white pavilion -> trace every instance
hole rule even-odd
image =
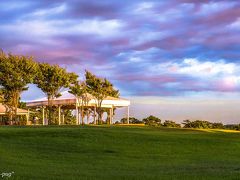
[[[76,110],[76,124],[80,124],[80,118],[79,109],[82,103],[72,94],[67,91],[63,91],[61,96],[57,98],[52,101],[52,105],[58,107],[58,124],[60,125],[64,123],[64,116],[61,115],[61,110],[62,108],[66,108]],[[117,98],[108,96],[108,97],[103,100],[102,105],[103,106],[100,107],[109,109],[110,115],[110,124],[114,123],[113,122],[113,109],[115,108],[119,108],[126,107],[127,113],[126,111],[127,118],[127,122],[129,125],[129,111],[130,101],[126,99],[121,98]],[[28,108],[42,108],[42,113],[43,125],[47,125],[48,123],[45,119],[45,109],[48,104],[48,101],[46,97],[45,98],[37,99],[30,102],[27,102],[26,104]],[[97,100],[92,97],[92,95],[88,94],[90,101],[88,102],[86,107],[90,107],[94,108],[94,114],[93,116],[94,120],[94,124],[96,124],[96,114]]]
[[[9,109],[8,110],[8,106],[4,105],[5,104],[0,103],[0,123],[1,125],[4,116],[7,116],[7,113]],[[25,116],[28,122],[29,118],[29,110],[28,110],[17,108],[17,114],[15,115],[20,116]]]

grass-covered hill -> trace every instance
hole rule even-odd
[[[61,179],[65,180],[70,179],[101,179],[105,180],[130,179],[189,179],[240,179],[240,133],[213,131],[204,131],[184,129],[144,127],[113,126],[109,127],[103,126],[87,126],[83,127],[73,126],[26,127],[6,127],[0,127],[0,173],[7,172],[13,172],[11,179]]]

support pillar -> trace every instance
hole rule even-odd
[[[96,126],[96,106],[94,106],[94,123]]]
[[[111,107],[110,112],[110,124],[113,124],[113,107]]]
[[[26,116],[26,125],[29,125],[29,119],[30,113],[28,108],[28,112]]]
[[[89,109],[87,109],[87,124],[89,124]]]
[[[65,120],[64,117],[65,119],[64,115],[64,113],[62,116],[63,124],[65,124]]]
[[[82,112],[83,114],[82,108],[82,106],[79,111],[79,118],[78,116],[79,120],[79,124],[82,125],[83,125],[83,116]]]
[[[58,106],[58,125],[61,125],[61,106]]]
[[[109,125],[111,125],[111,121],[112,115],[111,117],[112,112],[111,111],[112,109],[110,107],[109,112],[109,114],[107,120],[108,118],[109,122],[108,121]]]
[[[80,124],[79,123],[79,115],[77,103],[76,104],[76,125]]]
[[[129,124],[129,106],[127,106],[127,124]]]
[[[43,106],[42,108],[42,120],[44,126],[45,124],[45,110]]]

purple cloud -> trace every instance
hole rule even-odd
[[[124,2],[108,0],[98,1],[52,0],[35,1],[25,0],[16,6],[17,0],[11,0],[7,2],[0,2],[0,16],[0,48],[8,52],[35,56],[38,61],[44,61],[58,64],[82,75],[85,68],[100,76],[109,78],[123,93],[134,95],[153,95],[172,96],[181,95],[191,92],[235,92],[239,90],[239,73],[235,70],[230,74],[224,71],[214,74],[210,66],[214,66],[223,68],[232,66],[239,67],[240,33],[240,2],[223,0],[219,1],[206,0],[202,1],[185,0],[157,1],[136,1]],[[190,58],[194,59],[198,66],[204,68],[199,70],[193,65],[186,64],[185,60]],[[201,74],[209,74],[209,76],[201,76]]]

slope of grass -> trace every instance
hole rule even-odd
[[[163,128],[141,127],[105,127],[87,126],[83,127],[71,126],[63,126],[59,127],[54,126],[50,127],[0,127],[0,173],[5,172],[14,172],[12,179],[105,179],[137,179],[236,179],[240,179],[240,133],[229,133],[218,131],[213,131],[209,132],[193,130]]]

